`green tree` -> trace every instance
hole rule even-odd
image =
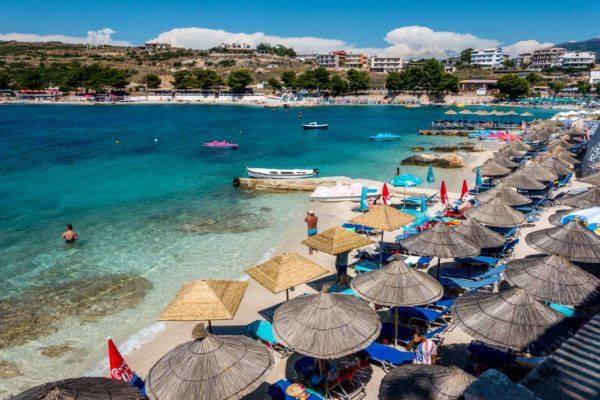
[[[590,92],[592,88],[591,84],[587,81],[583,80],[581,80],[577,82],[577,86],[578,90],[581,94],[586,94]]]
[[[370,85],[370,78],[368,74],[363,71],[359,71],[355,69],[350,69],[347,73],[348,83],[350,91],[355,93],[361,91],[369,89]],[[332,79],[332,85],[333,83],[333,77]]]
[[[444,73],[442,77],[442,92],[446,93],[449,92],[454,93],[458,93],[459,91],[459,78],[456,76],[450,73]]]
[[[278,80],[275,78],[271,78],[270,80],[269,78],[268,85],[275,91],[280,91],[283,87],[282,83]]]
[[[207,90],[215,88],[215,87],[223,84],[223,81],[220,75],[217,74],[217,72],[211,69],[201,69],[196,72],[196,87]]]
[[[249,84],[253,81],[253,79],[249,71],[245,69],[241,69],[233,71],[229,74],[228,81],[228,85],[233,91],[238,92],[244,91]]]
[[[522,96],[529,94],[529,85],[527,79],[521,78],[515,74],[508,74],[501,77],[498,82],[498,87],[501,93],[513,100],[517,99]]]
[[[403,85],[404,83],[401,73],[397,72],[389,72],[386,78],[385,84],[388,91],[399,91],[404,89]]]
[[[534,85],[540,82],[541,80],[541,78],[539,74],[534,72],[532,72],[528,74],[525,79],[532,85]]]
[[[287,88],[292,89],[295,87],[296,73],[292,71],[286,71],[282,73],[281,78],[282,83],[283,81],[283,86]]]
[[[506,68],[516,68],[516,61],[513,59],[507,59],[503,62],[503,66]]]
[[[561,82],[550,82],[548,85],[555,95],[559,93],[565,86],[565,84]]]
[[[44,89],[46,86],[41,74],[38,68],[32,68],[24,71],[19,80],[19,87],[21,88],[34,90],[39,89]]]
[[[328,72],[325,68],[319,67],[313,70],[312,69],[312,74],[316,83],[317,87],[317,89],[322,90],[327,90],[329,89],[330,81],[330,77],[329,70]]]
[[[596,96],[599,96],[600,98],[600,82],[597,82],[594,86],[596,92]]]
[[[173,75],[174,80],[173,81],[173,86],[177,89],[190,89],[196,87],[196,82],[192,75],[190,71],[186,70],[176,71]]]
[[[10,86],[11,80],[10,76],[8,72],[4,70],[0,70],[0,89],[8,89]]]
[[[331,93],[335,96],[347,94],[351,89],[350,88],[351,86],[348,81],[344,79],[338,75],[335,75],[331,78],[330,83],[330,87]]]
[[[471,61],[471,57],[473,50],[472,48],[467,48],[460,53],[460,60],[461,62],[469,64]]]
[[[161,79],[160,78],[157,74],[152,74],[152,73],[144,76],[143,81],[147,88],[154,89],[159,88],[161,83]]]

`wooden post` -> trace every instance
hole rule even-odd
[[[211,335],[213,333],[212,331],[212,327],[211,322],[212,321],[208,320],[208,331]]]

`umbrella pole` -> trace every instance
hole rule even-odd
[[[380,267],[383,267],[383,252],[384,234],[384,230],[382,230],[380,245],[379,252],[380,250]]]
[[[436,275],[436,279],[440,280],[439,279],[440,275],[440,271],[441,259],[442,258],[438,257],[438,266]]]
[[[289,299],[289,289],[286,289],[286,301],[290,300]]]
[[[213,333],[212,331],[212,327],[211,320],[208,320],[208,331],[211,335]]]
[[[394,346],[397,347],[398,329],[398,309],[395,310],[394,325],[395,327]]]

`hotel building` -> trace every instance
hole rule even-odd
[[[530,64],[528,69],[540,71],[544,69],[553,67],[560,66],[560,57],[567,52],[564,48],[550,47],[546,48],[540,49],[533,51]]]
[[[596,57],[596,53],[588,51],[583,51],[581,52],[567,52],[563,54],[559,57],[559,63],[562,68],[587,69],[595,63]]]
[[[370,68],[371,72],[378,72],[382,73],[397,72],[403,69],[403,59],[400,57],[379,57],[375,56],[370,58]]]
[[[483,49],[477,49],[472,51],[471,56],[471,65],[478,66],[478,67],[494,69],[495,68],[499,68],[503,65],[504,59],[504,55],[501,48],[487,48]]]

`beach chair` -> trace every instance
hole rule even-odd
[[[435,302],[428,305],[427,304],[427,308],[432,308],[436,309],[449,310],[454,304],[456,300],[457,299],[447,296],[443,296],[441,299]]]
[[[519,243],[519,239],[515,239],[508,242],[502,248],[499,253],[495,254],[493,252],[487,253],[483,251],[487,249],[483,249],[481,255],[475,257],[467,258],[456,258],[455,261],[459,263],[466,264],[480,264],[487,265],[492,267],[495,266],[503,259],[509,258],[513,253],[515,246]],[[484,255],[489,254],[491,255]]]
[[[511,364],[515,361],[516,355],[509,349],[498,346],[489,345],[480,341],[474,341],[469,344],[467,349],[471,356],[473,358],[478,362],[494,368],[501,368]]]
[[[355,291],[348,287],[340,290],[337,283],[336,283],[329,288],[329,292],[339,294],[350,295],[355,297],[359,297],[357,293]]]
[[[478,269],[474,270],[468,270],[461,268],[445,268],[440,271],[440,275],[444,277],[451,278],[458,278],[474,280],[479,280],[486,279],[495,275],[498,275],[504,272],[506,268],[505,265],[501,265],[494,267],[487,270],[482,270]]]
[[[281,344],[275,339],[272,326],[269,322],[262,320],[257,320],[247,325],[245,331],[246,335],[251,337],[259,341],[264,344],[268,347],[281,354],[282,358],[287,357],[293,353],[293,351],[287,347]]]
[[[444,287],[455,288],[466,290],[472,290],[483,289],[487,287],[493,286],[500,283],[502,279],[501,275],[494,275],[485,279],[476,280],[456,278],[444,277],[440,277],[438,280]]]
[[[414,357],[414,353],[405,351],[401,351],[377,342],[373,342],[365,349],[361,353],[369,359],[381,365],[385,372],[396,366],[413,363]]]
[[[448,329],[449,325],[446,324],[437,326],[435,328],[424,333],[425,337],[433,341],[437,344],[443,343],[443,338],[442,334]],[[405,344],[410,342],[412,340],[414,333],[414,327],[403,325],[398,325],[398,341]],[[391,343],[394,338],[394,324],[390,322],[382,323],[382,328],[380,333],[379,340],[385,340]]]
[[[381,266],[377,263],[366,261],[368,262],[361,262],[353,266],[357,274],[368,272],[381,268]]]
[[[281,379],[272,385],[268,388],[267,393],[271,398],[273,400],[297,400],[296,398],[291,396],[287,395],[286,390],[293,383],[285,379]],[[317,399],[321,399],[325,400],[325,397],[320,393],[310,388],[306,388],[305,390],[309,395],[308,400]]]
[[[415,320],[425,322],[429,327],[429,325],[442,322],[443,323],[447,322],[442,318],[448,313],[448,310],[438,310],[421,307],[415,307],[401,306],[390,309],[391,314],[393,315],[397,312],[399,317],[403,318],[408,320],[409,325],[412,325]]]
[[[569,174],[565,176],[557,182],[556,187],[557,188],[561,188],[567,186],[570,182],[571,179],[573,175],[573,173],[569,173]]]
[[[350,223],[345,223],[342,225],[342,229],[343,228],[357,234],[363,234],[367,236],[377,236],[381,235],[381,231],[373,229],[373,228],[367,226],[354,224]]]

